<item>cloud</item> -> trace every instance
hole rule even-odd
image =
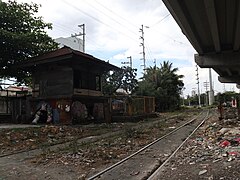
[[[44,20],[53,24],[53,30],[48,32],[53,38],[70,36],[72,34],[81,32],[78,25],[84,23],[86,28],[86,52],[105,60],[109,60],[113,64],[120,66],[122,61],[126,61],[128,56],[132,56],[133,60],[133,66],[138,69],[139,77],[143,71],[142,64],[142,49],[139,28],[144,24],[144,32],[146,56],[146,62],[147,66],[152,66],[155,58],[158,65],[164,61],[170,60],[174,66],[179,68],[179,73],[185,76],[183,80],[186,88],[185,92],[190,93],[192,88],[196,88],[196,75],[194,57],[196,52],[183,34],[181,30],[164,5],[161,0],[83,0],[79,1],[71,0],[16,0],[23,2],[35,2],[43,5],[40,9],[39,15],[43,16]],[[203,82],[208,80],[208,69],[199,69],[199,73],[201,90],[204,91]],[[217,79],[217,74],[213,72],[214,87],[218,91],[223,91],[223,84],[219,83]],[[226,89],[231,89],[234,85],[226,85]]]

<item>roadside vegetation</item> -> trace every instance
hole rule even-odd
[[[37,16],[40,5],[33,3],[19,3],[16,1],[8,1],[4,2],[0,0],[0,65],[0,78],[8,79],[11,78],[15,78],[18,83],[24,83],[27,85],[31,85],[31,75],[30,73],[14,67],[21,62],[23,62],[27,59],[56,49],[57,45],[51,37],[47,34],[46,30],[52,28],[51,23],[45,23],[42,17]]]

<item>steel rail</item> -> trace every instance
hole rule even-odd
[[[145,146],[129,156],[128,156],[120,161],[112,165],[96,174],[88,178],[88,180],[92,180],[99,177],[100,176],[105,173],[109,171],[115,167],[116,167],[126,161],[143,151],[156,143],[163,139],[172,134],[183,127],[191,123],[197,119],[203,112],[202,110],[202,112],[198,114],[199,115],[189,121],[180,126],[176,128],[170,132],[166,134],[155,140],[149,144]]]
[[[166,164],[178,151],[186,142],[199,128],[201,126],[203,126],[201,125],[205,122],[209,115],[209,109],[206,116],[202,121],[189,135],[178,147],[163,163],[152,173],[150,177],[148,177],[148,180],[152,180],[157,176],[159,172]]]
[[[20,150],[13,152],[4,154],[0,154],[0,158],[4,158],[5,157],[19,154],[24,153],[29,153],[27,152],[35,151],[41,149],[41,147],[37,147],[33,148]],[[63,145],[68,144],[74,142],[72,141],[66,141],[62,142],[59,142],[54,144],[50,144],[46,147],[49,148],[50,148],[54,146]],[[161,120],[161,122],[164,121],[174,118],[182,114],[181,112],[181,114],[175,115]],[[82,140],[88,138],[89,137],[83,137],[83,138],[78,139],[78,140]],[[95,138],[97,139],[92,141],[94,142],[98,141],[98,138]],[[120,131],[116,131],[116,133],[121,133],[121,129]],[[101,134],[103,135],[107,135],[109,133],[103,133],[105,134]],[[152,123],[159,122],[159,120],[158,120],[157,120],[154,122]],[[91,137],[93,136],[88,136]]]

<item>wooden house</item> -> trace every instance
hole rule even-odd
[[[91,120],[100,121],[110,121],[111,116],[110,113],[110,106],[108,98],[104,97],[102,93],[102,87],[101,80],[103,73],[114,69],[118,69],[118,67],[85,53],[80,52],[64,46],[63,48],[32,58],[20,65],[20,68],[31,72],[33,81],[32,97],[30,101],[30,105],[31,109],[29,115],[36,113],[38,106],[41,102],[47,103],[51,108],[53,122],[65,124],[78,123],[84,123]]]

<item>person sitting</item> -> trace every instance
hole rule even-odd
[[[50,123],[52,120],[52,109],[50,105],[45,102],[41,102],[43,103],[40,103],[40,106],[35,114],[35,118],[33,119],[32,124],[43,123]]]

